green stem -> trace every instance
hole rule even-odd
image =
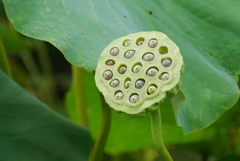
[[[44,92],[48,101],[48,102],[51,107],[55,107],[59,103],[59,99],[56,90],[56,82],[55,82],[53,73],[50,59],[48,50],[47,49],[46,43],[42,41],[36,41],[38,40],[34,41],[37,52],[38,58],[40,64],[40,68],[42,72],[42,79],[44,79]]]
[[[0,69],[2,69],[9,77],[13,77],[12,76],[9,64],[8,62],[6,53],[4,47],[2,43],[1,38],[0,39]]]
[[[82,125],[86,127],[88,127],[88,120],[87,115],[86,102],[84,90],[83,73],[83,69],[80,68],[75,66],[72,66],[73,78],[73,82],[75,98],[76,106],[77,111],[76,111],[79,115],[78,120],[79,118],[78,122]]]
[[[40,71],[34,59],[33,58],[31,53],[27,51],[23,52],[20,55],[21,58],[23,62],[31,77],[33,81],[34,85],[35,85],[39,84],[39,79],[40,81],[41,77]]]
[[[111,110],[107,103],[105,102],[104,98],[101,93],[102,107],[102,119],[100,133],[93,148],[90,156],[89,161],[102,161],[103,156],[104,148],[106,144],[107,140],[111,125]]]
[[[162,161],[173,161],[173,159],[171,157],[164,144],[162,133],[162,126],[161,119],[160,106],[158,109],[152,112],[151,113],[151,117],[152,133],[154,145]]]

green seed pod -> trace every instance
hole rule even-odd
[[[163,33],[154,31],[152,32],[142,32],[128,35],[115,40],[108,45],[103,51],[99,59],[95,74],[95,80],[98,88],[111,108],[115,110],[124,112],[131,115],[142,117],[147,111],[152,111],[159,107],[155,105],[161,102],[169,95],[175,95],[180,86],[181,76],[183,72],[183,59],[177,46]],[[108,60],[114,61],[114,65],[107,65]],[[109,51],[110,51],[115,54],[109,54]],[[115,52],[112,51],[114,49]]]
[[[117,56],[119,52],[119,49],[115,47],[110,50],[110,54],[113,56]]]

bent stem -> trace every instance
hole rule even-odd
[[[78,120],[79,118],[78,123],[86,127],[88,127],[87,109],[86,108],[86,100],[84,90],[83,73],[83,69],[80,68],[75,66],[72,66],[73,83],[74,89],[75,98],[76,106],[76,113],[79,115]]]
[[[173,159],[171,157],[164,144],[162,133],[162,127],[161,118],[160,107],[155,110],[156,111],[151,112],[151,122],[152,130],[152,134],[154,145],[162,161],[173,161]]]
[[[102,94],[101,93],[102,109],[102,119],[100,131],[99,135],[93,148],[90,156],[89,161],[102,161],[104,149],[107,140],[111,125],[111,110],[107,103],[106,103]]]

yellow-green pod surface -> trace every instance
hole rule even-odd
[[[96,71],[95,76],[96,85],[104,96],[107,103],[115,110],[124,112],[131,115],[141,116],[147,111],[151,111],[157,108],[156,104],[163,101],[166,97],[167,93],[176,94],[181,78],[183,66],[183,59],[176,44],[169,39],[166,35],[160,32],[151,31],[153,32],[141,32],[125,36],[115,40],[106,47],[101,54]]]

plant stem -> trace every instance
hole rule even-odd
[[[9,77],[13,77],[12,76],[9,64],[8,62],[6,53],[4,47],[2,43],[1,38],[0,39],[0,69],[2,69]]]
[[[88,127],[88,122],[86,106],[85,95],[84,90],[83,73],[83,69],[80,68],[75,66],[72,66],[73,77],[74,95],[75,95],[76,109],[79,116],[78,119],[78,123],[86,127]]]
[[[173,161],[173,159],[171,157],[164,144],[162,133],[162,127],[161,118],[160,107],[156,110],[152,112],[151,113],[151,117],[152,133],[154,145],[162,161]]]
[[[102,161],[104,149],[107,140],[111,125],[111,110],[107,103],[105,102],[104,98],[101,93],[102,109],[102,120],[101,124],[100,133],[93,148],[90,156],[89,161]]]

